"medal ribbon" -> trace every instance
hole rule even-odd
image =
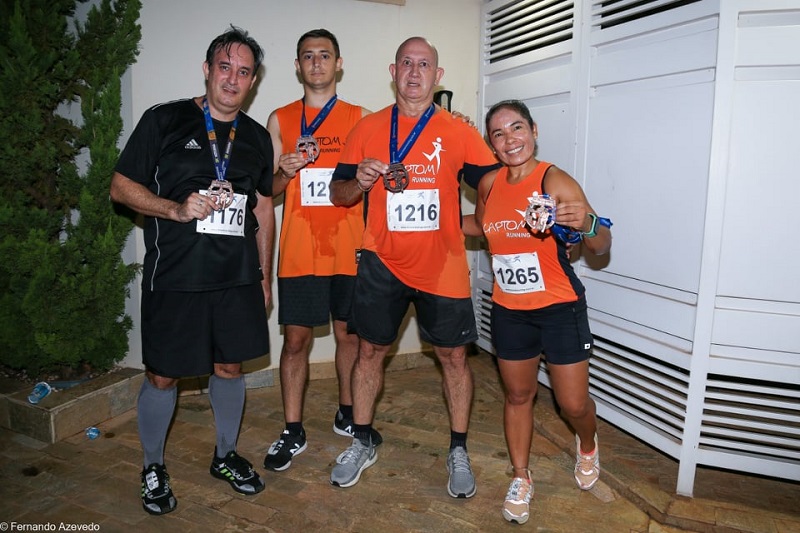
[[[238,113],[231,127],[227,144],[224,155],[221,158],[212,118],[206,96],[203,99],[203,109],[208,136],[213,156],[217,180],[224,181],[226,175],[239,118]]]
[[[335,93],[320,111],[312,122],[310,126],[307,127],[305,115],[305,102],[303,97],[302,101],[301,130],[301,136],[305,137],[308,136],[312,136],[313,134],[324,121],[327,117],[337,101],[337,96]]]
[[[435,105],[433,103],[422,115],[398,151],[397,147],[398,141],[398,110],[397,105],[393,106],[391,118],[390,151],[390,164],[400,163],[408,153],[435,111]]]

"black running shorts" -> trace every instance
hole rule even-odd
[[[363,250],[359,261],[353,308],[353,324],[355,331],[361,338],[378,345],[388,345],[396,340],[400,326],[411,303],[414,304],[421,339],[437,347],[460,347],[478,339],[474,312],[470,298],[450,298],[431,294],[411,288],[396,278],[373,252]]]
[[[493,303],[491,314],[491,323],[492,339],[497,357],[506,360],[525,360],[534,358],[544,353],[548,364],[570,364],[588,360],[593,342],[588,322],[586,299],[582,295],[577,301],[552,305],[545,308],[534,310],[512,310]]]
[[[238,363],[264,355],[269,352],[269,338],[263,290],[261,283],[227,289],[201,292],[142,291],[142,325],[143,361],[147,369],[161,376],[175,378],[212,374],[214,363]]]
[[[329,324],[331,316],[334,320],[347,322],[350,318],[351,314],[355,281],[355,276],[339,275],[332,276],[306,276],[282,278],[278,277],[278,322],[282,325],[293,325],[315,327]]]

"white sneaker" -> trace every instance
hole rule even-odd
[[[595,485],[599,478],[600,474],[600,469],[599,452],[597,435],[594,436],[594,450],[588,454],[581,453],[580,439],[576,433],[576,464],[574,472],[576,482],[579,488],[583,490],[589,490]]]

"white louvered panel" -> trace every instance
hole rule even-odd
[[[666,422],[660,418],[656,417],[650,412],[637,408],[635,405],[627,403],[620,403],[618,399],[602,390],[597,389],[590,387],[591,394],[597,402],[608,406],[619,412],[623,412],[631,419],[638,421],[636,425],[647,425],[669,435],[679,441],[682,436],[682,421],[677,421],[681,424],[677,426],[671,423]],[[642,434],[638,436],[644,437]]]
[[[539,17],[539,14],[521,19],[515,20],[513,26],[506,28],[499,28],[493,32],[490,27],[490,54],[496,49],[501,46],[505,47],[509,45],[522,42],[526,44],[548,34],[563,30],[570,30],[572,27],[572,15],[570,11],[566,13],[557,13],[543,18]]]
[[[761,407],[768,407],[782,409],[798,409],[798,401],[793,402],[787,399],[779,398],[770,398],[755,396],[744,396],[743,391],[737,394],[736,392],[724,393],[716,392],[709,390],[706,394],[706,401],[715,400],[720,403],[749,404],[757,405]]]
[[[744,452],[755,455],[770,457],[777,457],[783,460],[791,460],[800,461],[800,449],[790,447],[786,444],[792,444],[786,439],[781,439],[774,437],[762,439],[761,443],[752,441],[752,436],[745,431],[740,431],[736,432],[730,431],[719,431],[717,437],[709,436],[714,434],[704,434],[701,436],[700,443],[707,448],[711,447],[728,449],[737,453]],[[776,446],[766,446],[765,443],[774,443]],[[727,436],[730,438],[722,440],[721,436]],[[739,439],[733,437],[741,437]]]
[[[595,0],[592,5],[593,29],[599,29],[643,18],[702,0]]]
[[[522,34],[529,28],[535,29],[546,27],[552,24],[558,24],[565,20],[571,19],[572,15],[571,9],[573,4],[571,0],[559,0],[552,2],[550,7],[545,7],[543,2],[530,3],[529,7],[508,12],[501,17],[491,17],[488,29],[491,36],[496,35],[500,38],[508,38]]]
[[[652,358],[639,356],[634,351],[626,350],[625,359],[620,360],[619,364],[628,365],[625,361],[629,361],[635,364],[635,368],[637,372],[648,372],[648,369],[655,368],[653,364]],[[660,375],[665,375],[677,382],[683,384],[680,388],[685,394],[687,380],[687,376],[685,372],[680,372],[674,368],[662,362],[657,366]],[[594,341],[596,349],[613,352],[616,349],[613,344],[608,343],[599,337],[595,337]]]
[[[484,56],[491,63],[507,59],[560,42],[571,39],[574,23],[574,2],[570,0],[518,0],[486,14],[485,29],[486,40]]]
[[[771,420],[779,420],[784,428],[787,424],[798,427],[796,431],[800,437],[800,411],[796,411],[792,414],[783,409],[767,411],[763,409],[758,410],[751,408],[746,408],[727,404],[723,406],[724,411],[718,415],[723,418],[729,417],[748,418],[748,424],[753,423],[751,418],[761,418]],[[717,413],[721,410],[715,406],[707,405],[705,418],[710,421],[714,418],[710,413]]]
[[[492,304],[491,299],[492,287],[490,283],[487,290],[476,286],[473,289],[473,299],[475,312],[478,337],[477,345],[484,350],[491,352],[493,351],[490,322],[491,310]],[[478,281],[475,285],[486,283]]]
[[[778,461],[784,463],[795,461],[800,467],[800,391],[790,384],[734,376],[712,375],[707,380],[699,442],[707,452],[716,450],[720,453],[734,453],[747,456],[749,460],[760,458],[766,461]],[[711,464],[717,464],[718,457],[710,454]]]
[[[728,450],[716,448],[708,449],[704,447],[697,447],[698,463],[743,472],[748,472],[756,474],[776,477],[785,479],[796,480],[800,479],[800,461],[777,458],[766,458],[760,455],[739,451],[733,453]]]
[[[772,423],[760,422],[757,418],[744,420],[725,416],[714,416],[704,415],[704,422],[709,424],[708,428],[715,428],[715,430],[707,429],[709,435],[716,434],[721,435],[726,433],[719,428],[729,428],[746,427],[746,430],[736,430],[740,432],[739,437],[746,436],[752,437],[752,433],[758,433],[769,442],[776,443],[789,447],[799,447],[800,443],[797,439],[800,435],[800,427],[796,426],[794,427],[779,423]],[[796,438],[780,436],[785,434],[794,435]]]
[[[731,392],[723,390],[722,391],[715,387],[707,387],[706,400],[715,400],[719,403],[744,404],[756,405],[760,407],[768,407],[778,409],[800,409],[800,402],[796,399],[792,401],[788,394],[785,395],[778,391],[772,390],[768,392],[761,392],[758,394],[753,394],[751,390],[737,391]]]
[[[538,32],[532,32],[495,48],[489,52],[491,57],[495,57],[499,56],[503,59],[509,57],[513,57],[529,51],[536,48],[531,46],[531,42],[537,40],[538,37],[547,37],[548,41],[559,42],[570,38],[572,33],[572,23],[570,20],[569,24],[565,24],[563,28],[559,28],[559,32],[553,32],[553,28],[548,28]],[[509,45],[514,42],[514,46]]]
[[[657,407],[682,419],[685,415],[685,403],[686,395],[685,390],[681,391],[664,386],[664,382],[657,379],[658,375],[652,374],[650,380],[644,372],[631,371],[623,374],[619,372],[620,366],[612,365],[601,359],[594,358],[592,362],[595,377],[607,376],[611,383],[618,384],[618,380],[623,379],[626,386],[624,390],[630,393],[631,397]]]
[[[606,378],[610,377],[596,372],[592,372],[590,378],[590,392],[599,398],[606,399],[610,404],[632,413],[636,413],[638,418],[649,420],[660,420],[659,427],[663,427],[661,422],[681,431],[683,426],[683,414],[677,415],[663,409],[660,404],[642,400],[640,396],[629,392],[629,390]]]
[[[742,381],[728,375],[726,380],[719,379],[717,376],[709,375],[707,382],[708,389],[713,390],[719,389],[724,390],[732,390],[738,393],[745,391],[749,392],[760,397],[768,395],[799,399],[800,401],[800,388],[783,383],[776,383],[765,381],[759,381],[751,380],[746,385]],[[763,383],[763,385],[758,385],[758,383]],[[800,402],[796,405],[800,406]],[[789,371],[794,373],[794,370]]]

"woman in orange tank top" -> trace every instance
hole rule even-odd
[[[611,244],[610,221],[597,217],[579,184],[563,170],[536,159],[537,128],[525,103],[505,100],[492,107],[486,115],[486,132],[490,143],[503,167],[484,176],[479,185],[475,221],[488,242],[495,276],[491,326],[500,373],[505,386],[504,429],[514,476],[503,506],[503,516],[509,521],[524,523],[528,518],[533,485],[528,467],[533,427],[533,402],[537,391],[540,357],[545,353],[552,386],[562,413],[576,431],[576,465],[574,471],[576,483],[583,490],[591,490],[599,476],[599,455],[597,447],[595,405],[589,394],[589,356],[592,344],[583,286],[572,269],[566,244],[553,235],[554,223],[580,237],[586,248],[596,255],[607,253]],[[527,208],[543,195],[556,206],[539,214],[540,225]]]

